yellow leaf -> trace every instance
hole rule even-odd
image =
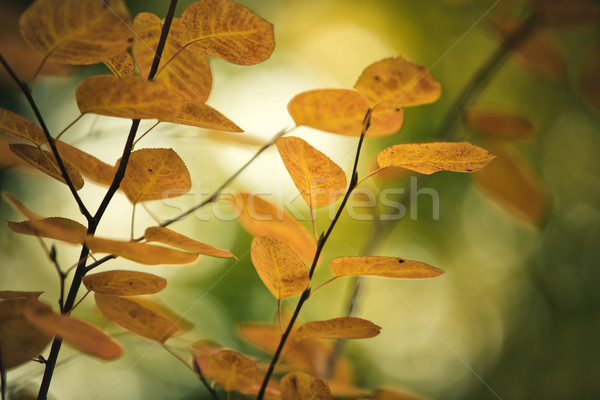
[[[143,337],[163,343],[176,333],[187,329],[181,318],[177,318],[168,313],[162,312],[156,305],[152,305],[148,299],[126,298],[96,293],[94,295],[96,304],[102,312],[108,319],[133,333]]]
[[[184,101],[179,115],[175,117],[165,118],[161,118],[160,121],[192,126],[208,129],[220,130],[230,132],[244,132],[237,125],[213,108],[203,103],[196,102]]]
[[[246,7],[229,0],[202,0],[191,4],[181,15],[181,24],[182,36],[187,46],[196,51],[223,59],[234,64],[251,65],[264,61],[270,56],[274,48],[273,25],[258,16]]]
[[[59,181],[65,183],[59,167],[52,153],[34,146],[23,144],[9,144],[10,149],[14,154],[39,170]],[[77,170],[65,160],[63,160],[63,164],[72,183],[76,190],[82,189],[84,183],[83,179]]]
[[[260,378],[260,374],[255,362],[237,352],[229,350],[223,350],[213,355],[210,359],[209,358],[206,374],[220,385],[226,392],[235,391],[242,391],[249,388]]]
[[[281,400],[334,400],[330,389],[324,381],[303,372],[291,372],[284,376],[281,381]]]
[[[128,76],[120,78],[112,75],[101,75],[88,78],[81,82],[76,90],[76,98],[79,109],[82,114],[91,113],[109,116],[136,119],[157,119],[177,116],[181,108],[181,98],[161,82],[148,81],[138,76]]]
[[[280,300],[301,294],[308,286],[310,282],[307,268],[303,261],[285,244],[269,236],[262,236],[253,238],[251,249],[251,258],[257,272],[264,284],[275,297]]]
[[[546,25],[553,28],[566,28],[589,24],[600,20],[600,5],[593,1],[587,0],[535,0],[534,2],[536,11]]]
[[[378,105],[381,107],[394,109],[409,106],[431,103],[437,100],[441,94],[441,86],[439,82],[431,77],[427,68],[416,64],[403,57],[389,58],[373,63],[364,70],[354,86],[367,100],[370,106]]]
[[[316,250],[316,244],[313,238],[303,225],[283,209],[256,195],[245,192],[239,192],[231,199],[231,203],[242,225],[254,236],[270,236],[289,246],[305,263],[310,264],[315,256]]]
[[[129,52],[127,51],[122,53],[108,59],[104,60],[104,64],[109,68],[114,75],[118,77],[122,77],[126,76],[133,75],[135,71],[135,66],[132,58]]]
[[[17,233],[42,237],[58,240],[74,244],[84,244],[87,233],[87,228],[81,224],[73,220],[61,217],[50,217],[48,218],[31,220],[20,222],[7,221],[10,229]]]
[[[26,139],[37,145],[41,145],[46,143],[46,139],[43,130],[32,122],[21,116],[7,110],[0,108],[0,133],[2,133],[14,137]]]
[[[114,166],[110,165],[87,153],[73,146],[61,141],[56,141],[56,146],[62,159],[67,161],[72,165],[84,176],[99,184],[110,186],[113,180],[115,171]]]
[[[157,76],[154,78],[168,87],[182,98],[190,101],[205,102],[209,96],[212,84],[212,74],[207,57],[186,47],[181,36],[180,21],[177,17],[172,22],[159,67]],[[137,15],[134,20],[134,29],[136,33],[136,38],[133,45],[133,51],[141,76],[148,77],[162,30],[162,24],[160,19],[152,13],[145,12]]]
[[[130,47],[132,39],[129,14],[122,0],[37,0],[22,14],[19,23],[20,30],[24,38],[29,45],[50,61],[58,62],[66,64],[83,65],[99,63],[123,52]]]
[[[548,210],[548,206],[545,192],[541,180],[526,162],[514,152],[505,147],[495,146],[494,151],[498,156],[497,160],[488,167],[472,176],[481,188],[507,210],[525,221],[535,224],[541,223]]]
[[[37,299],[43,292],[21,291],[17,291],[3,290],[1,291],[0,292],[0,300],[25,298],[23,299],[31,298],[35,298]]]
[[[133,204],[146,201],[164,199],[179,196],[188,192],[191,187],[191,179],[187,168],[176,152],[171,149],[140,149],[131,153],[121,188]]]
[[[530,121],[521,115],[500,109],[484,107],[471,107],[465,111],[464,116],[465,121],[470,130],[483,136],[491,138],[512,139],[523,139],[532,137],[535,133],[535,127]]]
[[[40,312],[34,309],[25,309],[24,314],[27,321],[38,329],[48,334],[55,335],[62,338],[66,343],[80,351],[105,360],[111,360],[119,357],[123,351],[122,347],[105,333],[88,322],[69,316],[54,313],[50,310],[44,312]]]
[[[126,296],[152,294],[162,291],[167,285],[167,281],[163,278],[152,274],[135,271],[112,270],[110,271],[87,275],[81,280],[89,291],[106,295]]]
[[[593,49],[591,54],[588,60],[583,81],[582,89],[589,102],[595,107],[596,111],[600,112],[600,74],[597,73],[600,69],[600,44],[597,44]]]
[[[16,211],[25,217],[29,219],[42,219],[42,216],[30,210],[19,200],[11,194],[7,192],[2,192],[3,196],[6,202]]]
[[[296,334],[296,340],[299,341],[309,337],[341,339],[347,339],[368,338],[373,337],[379,334],[381,328],[370,321],[354,317],[340,317],[322,321],[316,321],[308,322],[298,328]]]
[[[401,167],[424,174],[430,174],[440,171],[471,172],[479,170],[489,164],[496,157],[484,149],[466,142],[436,142],[434,143],[406,144],[394,145],[380,152],[377,158],[378,163],[381,168],[388,167]]]
[[[158,242],[176,247],[180,249],[204,255],[226,258],[235,258],[231,251],[217,248],[195,240],[164,227],[151,227],[146,229],[144,236],[148,242]]]
[[[169,264],[189,264],[194,262],[199,258],[197,254],[180,251],[164,247],[129,241],[122,241],[106,239],[92,236],[87,236],[85,243],[91,251],[99,253],[110,253],[139,263],[148,265]]]
[[[282,137],[277,140],[276,145],[283,162],[287,170],[303,198],[311,208],[318,208],[332,203],[345,193],[347,183],[345,173],[341,168],[325,155],[300,138],[294,137]]]
[[[373,256],[365,257],[342,257],[332,260],[331,265],[332,274],[336,277],[355,275],[366,275],[395,278],[415,279],[422,278],[432,278],[441,275],[444,271],[424,263],[395,257]]]

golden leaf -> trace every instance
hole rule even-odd
[[[146,229],[144,236],[148,242],[158,242],[170,245],[177,248],[195,253],[216,257],[229,258],[236,258],[231,251],[217,248],[195,240],[164,227],[151,227]]]
[[[484,149],[466,142],[436,142],[434,143],[406,144],[394,145],[380,152],[377,158],[378,163],[381,168],[390,167],[401,167],[421,173],[426,174],[430,174],[440,171],[471,172],[479,170],[489,164],[496,157]]]
[[[25,217],[33,220],[38,219],[42,219],[42,216],[30,210],[19,200],[11,194],[7,192],[3,192],[2,194],[6,202],[16,211]]]
[[[209,359],[206,374],[220,385],[226,392],[235,391],[243,391],[249,388],[260,378],[260,374],[255,362],[237,352],[229,350],[222,350],[215,354]]]
[[[21,34],[29,45],[50,61],[58,62],[66,64],[83,65],[99,63],[125,51],[130,47],[132,38],[129,14],[122,0],[37,0],[22,14],[19,23]]]
[[[284,400],[334,400],[329,386],[324,381],[303,372],[291,372],[284,376],[281,381],[281,398]]]
[[[444,273],[442,270],[421,262],[403,259],[396,257],[371,256],[365,257],[342,257],[332,260],[331,265],[332,274],[336,277],[355,275],[366,275],[395,278],[415,279],[422,278],[431,278],[436,277]]]
[[[0,293],[0,300],[25,298],[24,299],[30,298],[34,298],[37,299],[43,292],[21,291],[1,290]]]
[[[470,130],[485,137],[505,139],[523,139],[532,137],[535,133],[535,127],[530,121],[521,115],[500,109],[485,107],[470,107],[465,111],[464,116],[465,121]]]
[[[126,76],[133,75],[135,71],[135,66],[132,58],[129,52],[127,51],[122,53],[108,59],[104,60],[104,64],[109,68],[114,75],[118,77],[122,77]]]
[[[127,296],[151,294],[157,293],[163,290],[167,285],[166,279],[152,274],[135,271],[112,270],[110,271],[87,275],[81,280],[89,291],[106,295]]]
[[[280,300],[301,294],[308,286],[310,282],[307,268],[303,261],[288,246],[274,238],[267,236],[261,236],[253,238],[251,249],[251,258],[257,272],[264,284],[275,297]]]
[[[243,132],[243,130],[230,120],[213,108],[203,103],[196,102],[184,101],[179,115],[175,117],[163,118],[160,119],[161,122],[167,122],[198,127],[207,129],[211,129],[232,132]]]
[[[14,137],[26,139],[37,145],[41,145],[46,143],[46,139],[42,129],[32,122],[21,116],[7,110],[0,108],[0,133],[2,133]]]
[[[101,238],[93,236],[87,236],[85,243],[91,251],[99,253],[110,253],[139,263],[148,265],[169,264],[189,264],[197,261],[198,255],[194,253],[184,252],[164,247],[130,241],[121,241]]]
[[[354,317],[340,317],[322,321],[316,321],[308,322],[300,326],[296,332],[296,340],[299,341],[309,337],[341,339],[347,339],[368,338],[373,337],[379,334],[382,328],[367,320]]]
[[[183,39],[189,48],[202,53],[221,58],[229,62],[241,65],[252,65],[266,60],[271,54],[274,48],[273,25],[258,16],[246,7],[229,0],[202,0],[193,3],[185,9],[180,18]]]
[[[114,178],[115,169],[114,166],[110,165],[87,153],[73,146],[61,141],[56,141],[55,143],[61,157],[76,168],[83,176],[99,184],[110,186]]]
[[[61,217],[50,217],[48,218],[31,220],[20,222],[7,221],[10,229],[17,233],[42,237],[58,240],[74,244],[84,244],[87,233],[87,228],[81,224],[73,220]]]

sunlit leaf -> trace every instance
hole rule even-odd
[[[130,297],[126,298],[117,296],[106,295],[95,293],[94,295],[96,304],[108,319],[133,333],[146,338],[160,342],[164,342],[177,333],[188,329],[182,320],[164,312],[155,306],[152,307],[148,299],[139,299]]]
[[[506,209],[525,221],[538,225],[546,215],[548,208],[546,195],[540,178],[531,168],[525,160],[506,148],[495,146],[494,151],[499,157],[490,165],[472,176],[482,189]]]
[[[288,373],[282,378],[281,383],[282,399],[289,400],[334,400],[330,389],[326,383],[314,376],[299,371]]]
[[[111,360],[119,357],[123,351],[122,347],[105,333],[93,325],[85,321],[70,316],[58,314],[51,311],[41,312],[31,309],[25,309],[25,317],[29,323],[38,329],[52,335],[60,336],[66,343],[80,351],[99,358],[107,360]]]
[[[126,51],[122,53],[108,59],[104,60],[104,64],[109,68],[114,75],[118,77],[122,77],[126,76],[133,75],[135,71],[135,66],[132,58],[129,52]]]
[[[432,278],[441,275],[444,271],[424,263],[395,257],[373,256],[365,257],[342,257],[332,260],[331,265],[331,271],[335,277],[355,275],[367,275],[384,277],[413,279],[420,278]]]
[[[135,271],[112,270],[109,271],[86,275],[82,280],[83,283],[88,290],[97,293],[108,295],[126,296],[152,294],[159,292],[167,286],[167,281],[163,278],[152,274]]]
[[[37,299],[43,292],[21,291],[1,290],[0,293],[0,298],[1,300],[12,299],[16,299],[25,298],[23,299],[32,298]]]
[[[215,381],[227,392],[234,391],[243,391],[253,385],[260,378],[260,374],[255,362],[237,352],[229,350],[224,350],[215,354],[209,359],[206,374]]]
[[[183,161],[173,149],[140,149],[131,153],[121,188],[133,204],[146,201],[164,199],[179,196],[188,192],[191,187],[191,179],[188,170]]]
[[[430,103],[436,101],[441,95],[441,84],[431,77],[427,68],[416,64],[400,56],[381,60],[370,65],[364,70],[354,86],[354,88],[364,95],[370,106],[378,105],[392,109]]]
[[[600,5],[596,2],[592,0],[535,0],[534,2],[536,11],[545,24],[553,28],[563,28],[584,25],[596,22],[600,19]]]
[[[193,3],[185,9],[180,18],[183,39],[190,48],[207,55],[218,57],[235,64],[246,65],[252,65],[266,60],[271,54],[274,48],[273,25],[258,16],[246,7],[229,0],[202,0]]]
[[[0,133],[2,133],[14,137],[27,139],[33,143],[39,145],[46,143],[46,139],[43,130],[32,122],[21,116],[7,110],[0,108]]]
[[[180,113],[182,99],[161,82],[148,81],[138,76],[128,76],[120,78],[112,75],[101,75],[88,78],[81,82],[76,90],[76,100],[81,114],[90,113],[107,116],[137,119],[154,119],[174,117]]]
[[[186,101],[182,105],[181,111],[179,115],[175,117],[165,118],[161,118],[160,121],[192,126],[208,129],[221,130],[231,132],[243,132],[243,130],[230,120],[213,108],[203,103]]]
[[[164,247],[130,241],[121,241],[101,238],[92,236],[88,236],[85,241],[86,244],[91,251],[99,253],[110,253],[139,263],[148,265],[169,264],[189,264],[194,262],[198,259],[198,254],[180,251]]]
[[[127,50],[131,44],[132,37],[129,14],[122,0],[36,0],[21,16],[19,24],[22,35],[29,45],[50,61],[78,65],[95,64],[115,56]]]
[[[148,242],[158,242],[176,247],[180,249],[208,256],[228,258],[236,258],[231,251],[217,248],[195,240],[164,227],[151,227],[146,229],[144,236]]]
[[[245,228],[254,236],[270,236],[289,246],[305,263],[311,263],[315,255],[316,249],[316,244],[313,238],[303,225],[285,210],[256,195],[245,192],[240,192],[230,199],[238,218]]]
[[[54,156],[51,152],[41,149],[35,146],[23,144],[11,144],[9,147],[13,153],[31,165],[62,183],[66,183],[62,175],[59,167]],[[65,160],[63,160],[63,164],[72,183],[76,190],[82,189],[84,183],[83,179],[78,171]]]
[[[583,81],[582,89],[588,100],[596,109],[600,113],[600,74],[597,73],[600,69],[600,44],[597,44],[593,49],[586,66],[585,75]]]
[[[75,167],[83,176],[97,183],[109,186],[112,182],[115,173],[114,166],[110,165],[87,153],[73,146],[61,141],[56,141],[56,145],[59,151],[61,158],[65,160]]]
[[[305,323],[298,328],[296,334],[296,340],[299,341],[309,337],[329,338],[338,339],[347,339],[368,338],[373,337],[379,334],[381,328],[370,321],[354,317],[340,317],[322,321],[313,321]]]
[[[58,240],[74,244],[83,244],[87,234],[87,228],[83,225],[73,220],[61,217],[50,217],[48,218],[31,220],[20,222],[7,221],[10,229],[17,233],[42,237]]]
[[[302,139],[295,137],[282,137],[277,140],[276,145],[283,162],[287,170],[303,198],[311,208],[318,208],[332,203],[345,193],[347,181],[344,171],[328,157]]]
[[[29,219],[42,219],[42,216],[30,210],[19,200],[11,194],[7,192],[3,192],[2,194],[6,202],[16,211],[25,217]]]
[[[438,142],[434,143],[406,144],[395,145],[388,148],[379,153],[377,160],[380,167],[401,167],[425,174],[430,174],[440,171],[471,172],[479,170],[489,164],[496,157],[489,152],[479,147],[466,142]]]
[[[251,249],[251,258],[257,272],[264,284],[277,299],[283,299],[301,294],[308,286],[310,282],[307,268],[303,261],[285,244],[269,236],[262,236],[253,238]]]
[[[471,107],[465,111],[464,116],[465,121],[470,130],[483,136],[491,138],[512,139],[523,139],[532,137],[535,133],[535,127],[528,119],[521,115],[500,109],[483,107]]]

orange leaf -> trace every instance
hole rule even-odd
[[[334,400],[330,389],[324,381],[303,372],[291,372],[284,376],[281,381],[281,398],[287,400]]]
[[[425,174],[430,174],[440,171],[471,172],[479,170],[489,164],[496,157],[484,149],[465,142],[436,142],[434,143],[406,144],[394,145],[380,152],[377,158],[378,163],[381,168],[388,167],[401,167]]]
[[[597,44],[593,49],[586,66],[582,89],[589,102],[595,107],[596,111],[600,112],[600,75],[596,72],[600,70],[600,44]]]
[[[367,320],[354,317],[340,317],[322,321],[316,321],[308,322],[298,328],[296,334],[296,340],[299,341],[309,337],[341,339],[347,339],[368,338],[376,336],[380,333],[380,327]]]
[[[274,296],[279,300],[298,295],[302,293],[308,286],[310,282],[306,266],[300,258],[285,244],[269,236],[262,236],[253,238],[251,249],[251,258],[259,276],[265,285]]]
[[[108,319],[133,333],[143,337],[163,343],[176,333],[187,329],[184,321],[161,309],[147,299],[127,298],[96,293],[94,295],[96,304]]]
[[[332,274],[336,277],[358,275],[366,275],[395,278],[415,279],[416,278],[432,278],[441,275],[444,271],[424,263],[395,257],[371,256],[365,257],[342,257],[332,260],[331,265]]]
[[[74,317],[54,313],[50,310],[43,312],[26,308],[24,314],[28,322],[36,328],[49,334],[61,337],[66,343],[83,352],[96,357],[107,360],[111,360],[119,357],[123,351],[122,347],[105,333],[86,321],[81,320]]]
[[[242,391],[247,389],[253,385],[260,378],[260,374],[255,362],[237,352],[229,350],[223,350],[213,355],[210,359],[209,358],[206,374],[220,385],[226,392],[235,391]]]
[[[511,139],[523,139],[532,137],[535,133],[535,127],[530,121],[521,115],[495,108],[477,107],[471,107],[466,110],[464,115],[465,121],[470,130],[483,136],[492,138]]]
[[[17,291],[3,290],[1,291],[0,292],[0,300],[25,298],[24,299],[30,298],[34,298],[37,299],[43,292],[21,291]]]
[[[122,53],[108,59],[104,60],[104,64],[109,68],[114,75],[118,77],[122,77],[126,76],[133,75],[135,71],[135,66],[132,58],[128,51]]]
[[[437,100],[441,94],[441,84],[431,77],[427,68],[416,64],[403,57],[389,58],[373,63],[364,70],[354,86],[367,100],[370,106],[378,105],[381,107],[394,109],[409,106],[431,103]]]
[[[39,170],[59,181],[65,183],[59,167],[52,153],[34,146],[23,144],[10,144],[9,147],[14,154]],[[65,160],[63,160],[63,164],[72,183],[76,190],[82,189],[84,183],[83,179],[78,171]]]
[[[148,242],[158,242],[176,247],[180,249],[208,256],[228,258],[236,258],[229,250],[219,249],[195,240],[164,227],[151,227],[146,229],[144,236]]]
[[[129,241],[122,241],[106,239],[92,236],[88,236],[84,242],[93,252],[102,253],[110,253],[139,263],[148,265],[169,264],[189,264],[194,262],[199,258],[197,254],[180,251],[164,247]]]
[[[591,0],[535,0],[534,2],[536,11],[539,15],[545,24],[553,28],[565,28],[589,24],[600,20],[600,5]]]
[[[203,103],[196,102],[184,101],[179,115],[175,117],[165,118],[161,118],[160,121],[192,126],[208,129],[220,130],[230,132],[244,132],[237,125],[213,108]]]
[[[51,217],[47,218],[31,220],[20,222],[7,221],[10,229],[17,233],[54,239],[74,244],[84,244],[87,233],[87,228],[81,224],[73,220],[61,217]]]
[[[313,238],[303,225],[287,212],[259,196],[244,192],[239,192],[231,201],[236,213],[243,226],[254,236],[270,236],[289,246],[304,262],[311,263],[316,253],[316,244]]]
[[[221,58],[231,63],[242,65],[251,65],[259,63],[267,59],[271,54],[274,48],[273,25],[258,16],[246,7],[229,0],[202,0],[191,4],[181,15],[181,31],[184,42],[192,49],[201,53]]]
[[[98,63],[122,53],[130,47],[132,38],[129,14],[122,0],[37,0],[22,14],[19,23],[21,34],[29,45],[48,60],[67,64],[82,65]]]
[[[157,119],[177,116],[181,108],[181,99],[165,85],[159,82],[148,81],[138,76],[128,76],[120,78],[112,75],[101,75],[88,78],[81,82],[76,90],[76,98],[79,109],[82,114],[91,113],[109,116],[136,119]]]
[[[89,291],[106,295],[126,296],[152,294],[162,291],[167,285],[167,281],[163,278],[152,274],[135,271],[114,270],[84,276],[82,282]]]
[[[300,193],[311,208],[318,208],[332,203],[345,193],[347,183],[344,171],[325,155],[300,138],[294,137],[284,137],[277,140],[276,145],[285,166]]]
[[[36,213],[30,210],[19,200],[11,194],[7,192],[2,192],[3,196],[6,202],[16,211],[25,217],[31,219],[42,219],[43,217]]]
[[[0,133],[2,133],[14,137],[26,139],[37,145],[41,145],[46,143],[46,139],[43,130],[32,122],[21,116],[7,110],[0,108]]]
[[[146,201],[157,200],[179,196],[188,192],[191,187],[191,179],[186,166],[176,152],[171,149],[140,149],[131,153],[121,188],[133,204]]]
[[[83,151],[73,146],[61,141],[55,141],[56,145],[63,160],[65,160],[75,167],[82,175],[100,184],[109,186],[112,182],[115,171],[114,167]]]

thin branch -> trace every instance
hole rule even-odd
[[[192,362],[194,370],[201,381],[213,398],[213,399],[218,400],[218,396],[216,392],[212,386],[207,382],[198,364],[195,359],[194,357],[192,361]]]
[[[144,137],[149,133],[157,126],[159,125],[161,121],[158,121],[148,129],[134,141],[133,146],[133,147]]]
[[[59,140],[62,135],[76,123],[82,118],[84,114],[80,114],[75,120],[70,123],[56,136],[55,140]]]
[[[7,383],[7,377],[6,370],[2,369],[0,371],[0,387],[1,399],[4,400],[6,399]],[[0,358],[0,363],[1,361],[1,356]]]

